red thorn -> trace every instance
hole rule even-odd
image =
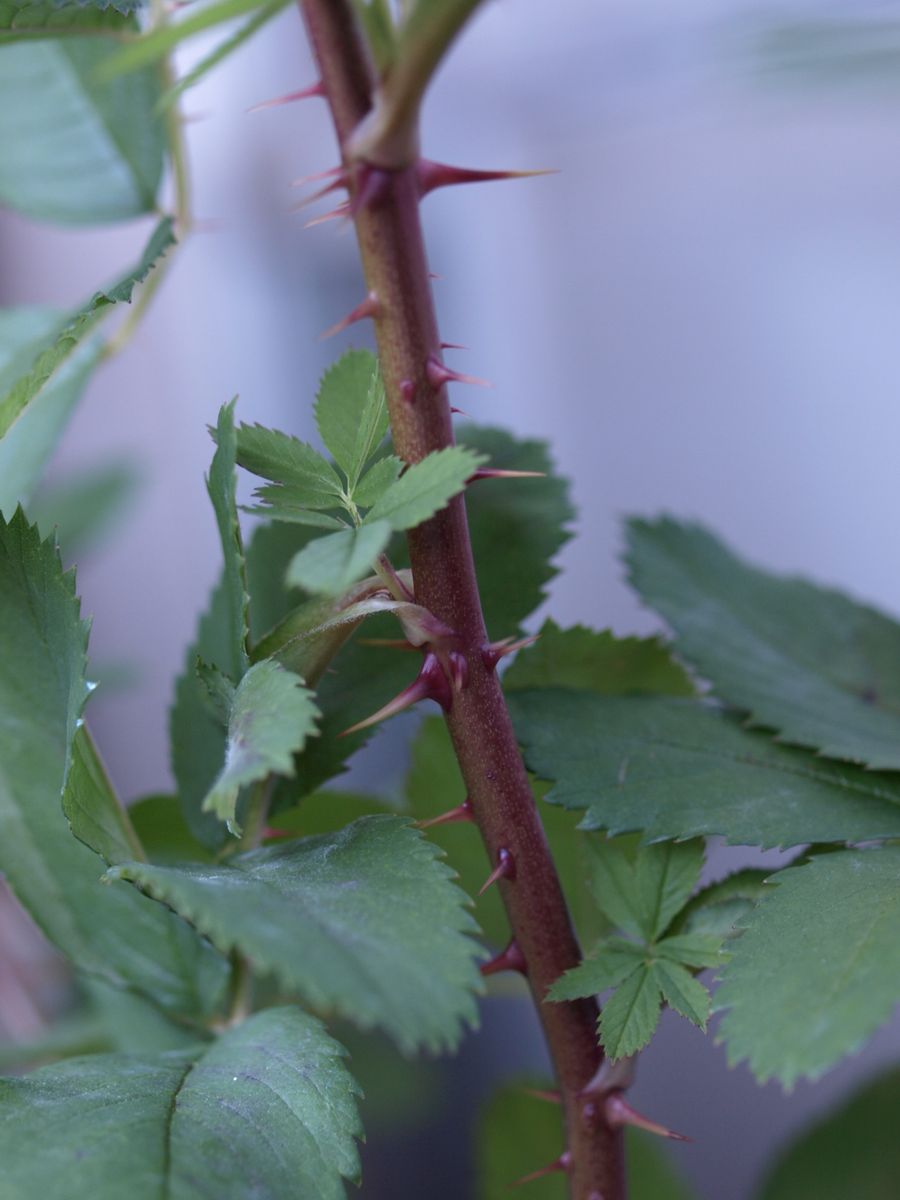
[[[517,640],[507,637],[496,642],[484,644],[481,648],[481,654],[482,660],[487,670],[494,670],[502,658],[534,643],[539,639],[540,633]]]
[[[386,198],[391,186],[391,172],[386,170],[363,163],[358,170],[353,197],[351,201],[350,210],[351,216],[355,217],[360,212],[366,209],[377,209]]]
[[[464,346],[459,344],[446,342],[442,341],[440,345],[442,349],[467,350],[468,348]]]
[[[320,81],[302,90],[290,93],[256,104],[247,110],[248,113],[253,113],[290,103],[316,97],[325,97],[324,85]]]
[[[351,214],[350,202],[344,202],[331,211],[317,217],[313,218],[305,223],[304,228],[308,229],[324,223],[328,221],[340,218],[348,218]]]
[[[462,184],[517,179],[556,173],[554,170],[535,170],[525,171],[468,169],[439,163],[426,159],[420,159],[416,166],[416,172],[420,196],[423,197],[438,188]]]
[[[450,413],[453,414],[462,415],[468,418],[471,417],[469,413],[462,409],[457,407],[451,406],[450,409]]]
[[[512,970],[524,975],[527,973],[527,965],[523,954],[514,937],[502,952],[486,962],[481,964],[479,969],[482,976],[486,977],[507,970]]]
[[[428,274],[429,278],[433,280],[442,280],[443,276],[439,274],[429,270]]]
[[[418,828],[425,829],[441,825],[460,822],[474,822],[473,808],[468,797],[462,804],[433,818],[416,822]]]
[[[299,212],[309,207],[332,192],[347,186],[346,180],[346,176],[341,175],[331,181],[297,203],[291,206],[289,211],[294,212]]]
[[[525,471],[494,468],[479,468],[468,478],[467,483],[485,479],[506,479],[546,477],[546,473],[535,471]]]
[[[300,187],[334,176],[346,176],[346,171],[342,164],[341,165],[296,179],[291,182],[291,187]]]
[[[415,402],[416,389],[415,382],[409,379],[403,379],[399,386],[401,397],[406,404],[411,405]]]
[[[491,383],[483,379],[454,371],[442,364],[434,355],[430,355],[426,363],[426,377],[433,388],[438,389],[450,382],[463,383],[486,387],[493,387]]]
[[[498,860],[497,864],[479,891],[479,896],[483,895],[491,886],[502,878],[512,881],[516,878],[516,870],[515,859],[508,849],[501,847],[498,852]]]
[[[419,674],[411,684],[375,713],[345,730],[337,736],[343,737],[373,725],[402,711],[421,700],[430,699],[435,701],[446,711],[450,710],[452,703],[452,691],[439,661],[434,653],[430,652],[426,654]]]
[[[571,1155],[569,1151],[565,1151],[557,1160],[538,1170],[530,1173],[515,1181],[510,1187],[516,1187],[528,1183],[551,1174],[568,1171],[571,1167]]]
[[[631,1125],[662,1137],[680,1141],[692,1141],[688,1136],[673,1131],[661,1124],[653,1121],[636,1112],[624,1099],[621,1093],[614,1091],[607,1096],[605,1103],[605,1115],[608,1123],[614,1127],[620,1127],[624,1125]]]
[[[321,334],[318,340],[324,340],[346,329],[351,325],[359,321],[369,318],[374,318],[378,312],[378,300],[374,291],[370,291],[364,300],[342,319]]]
[[[523,1089],[524,1093],[534,1098],[559,1105],[563,1102],[559,1091],[526,1087]]]

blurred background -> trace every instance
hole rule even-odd
[[[571,478],[579,517],[547,607],[561,623],[583,622],[624,634],[658,627],[626,587],[619,558],[622,515],[666,511],[703,520],[752,561],[838,586],[895,614],[900,611],[897,555],[900,346],[900,3],[824,0],[567,0],[493,0],[474,19],[440,74],[426,107],[422,142],[427,156],[476,168],[556,168],[555,176],[439,192],[422,209],[443,336],[468,347],[451,364],[496,383],[454,398],[477,421],[548,439],[559,468]],[[133,344],[95,378],[52,465],[55,480],[88,465],[126,465],[138,480],[127,515],[79,565],[79,587],[93,620],[92,657],[114,680],[92,705],[93,725],[121,794],[129,798],[168,788],[166,709],[198,613],[218,572],[219,546],[203,480],[212,451],[205,425],[235,392],[241,417],[311,437],[311,403],[320,371],[346,346],[370,344],[361,326],[323,344],[316,337],[363,297],[352,231],[333,222],[305,231],[290,181],[333,165],[336,155],[325,107],[316,100],[248,116],[247,108],[314,79],[300,21],[290,9],[187,98],[188,137],[199,231],[188,242]],[[899,1056],[900,1026],[883,1030],[860,1056],[790,1096],[725,1065],[723,1051],[684,1022],[664,1019],[662,1032],[641,1059],[634,1103],[694,1137],[694,1145],[674,1147],[680,1169],[710,1200],[745,1200],[774,1148],[857,1081]],[[398,1078],[400,1133],[382,1138],[370,1127],[370,1195],[469,1196],[465,1149],[440,1137],[449,1120],[465,1131],[474,1106],[500,1078],[544,1065],[529,1003],[511,996],[486,1002],[482,1032],[450,1067],[435,1063]],[[151,222],[69,232],[4,213],[0,218],[0,302],[71,305],[135,257]],[[9,1037],[28,1037],[53,1007],[64,977],[8,904],[1,912],[8,961],[0,1029]],[[713,876],[748,857],[730,849],[712,859]],[[377,761],[388,782],[404,768],[385,751]],[[210,46],[200,39],[182,55],[185,68]]]

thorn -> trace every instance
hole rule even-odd
[[[469,483],[484,479],[499,479],[532,478],[546,477],[546,472],[511,470],[487,467],[477,469],[467,481]]]
[[[447,367],[431,354],[426,363],[426,377],[433,388],[438,389],[450,382],[463,383],[486,387],[494,386],[489,381],[476,377],[457,372]]]
[[[560,1092],[556,1090],[539,1089],[527,1087],[523,1089],[524,1093],[534,1098],[559,1105],[563,1102]]]
[[[309,207],[332,192],[347,186],[346,180],[346,176],[339,176],[289,208],[289,212],[299,212]]]
[[[450,414],[462,415],[470,419],[470,414],[464,410],[458,407],[450,406]]]
[[[348,218],[350,215],[350,202],[344,202],[329,212],[311,219],[304,224],[305,229],[311,228],[337,218]]]
[[[479,891],[479,896],[483,895],[491,886],[502,878],[511,881],[515,880],[516,872],[515,859],[508,849],[501,847],[498,852],[498,860],[497,864]]]
[[[408,379],[404,379],[399,386],[401,397],[407,404],[412,405],[415,400],[416,387],[414,381]]]
[[[558,1159],[544,1167],[528,1174],[515,1181],[510,1187],[516,1187],[525,1184],[554,1173],[568,1171],[571,1166],[571,1155],[569,1151],[565,1151]]]
[[[378,300],[374,291],[370,291],[364,300],[342,319],[321,334],[319,340],[324,340],[346,329],[351,325],[361,320],[376,317],[378,310]]]
[[[443,276],[439,274],[429,270],[428,274],[429,278],[433,280],[442,280]]]
[[[468,662],[464,655],[457,651],[451,650],[447,656],[450,679],[454,692],[460,692],[466,685],[468,681]]]
[[[468,169],[435,162],[421,157],[416,166],[416,172],[420,198],[441,187],[463,184],[517,179],[559,173],[555,170],[529,170],[525,171]]]
[[[535,634],[515,641],[510,637],[491,643],[487,643],[481,647],[481,654],[482,660],[487,670],[494,670],[501,659],[506,656],[535,643],[539,638],[541,634]]]
[[[608,1123],[614,1127],[620,1127],[624,1125],[631,1125],[662,1137],[680,1141],[692,1141],[688,1136],[673,1131],[661,1124],[653,1121],[636,1112],[624,1099],[620,1092],[614,1091],[607,1096],[605,1103],[605,1113]]]
[[[479,969],[482,976],[486,977],[507,970],[515,971],[523,975],[527,974],[527,965],[523,954],[514,938],[513,938],[504,950],[493,958],[480,965]]]
[[[274,108],[285,104],[312,98],[325,96],[325,91],[323,83],[319,81],[307,88],[258,103],[247,110],[248,114]]]
[[[421,700],[430,699],[435,701],[446,711],[450,710],[452,703],[452,691],[443,670],[435,654],[429,651],[425,656],[420,672],[413,682],[374,714],[345,730],[337,736],[343,737],[373,725],[402,711]]]
[[[462,804],[433,818],[415,822],[418,828],[425,829],[441,825],[460,822],[474,822],[473,808],[468,797]]]
[[[391,172],[386,170],[363,163],[358,170],[353,196],[350,203],[350,214],[353,218],[365,209],[377,209],[386,198],[391,186]]]
[[[292,187],[300,187],[335,176],[346,176],[346,171],[342,164],[331,168],[293,180],[290,185]]]
[[[442,341],[440,345],[442,349],[461,350],[467,350],[468,348],[464,346],[459,344],[446,342]]]

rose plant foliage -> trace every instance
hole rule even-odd
[[[88,630],[68,561],[79,531],[34,496],[45,465],[95,368],[123,346],[191,228],[178,98],[286,6],[281,0],[208,0],[170,14],[164,6],[11,0],[0,6],[0,203],[30,216],[68,225],[102,224],[158,211],[174,196],[137,262],[71,312],[8,307],[0,315],[0,861],[8,886],[83,984],[86,1011],[42,1045],[20,1048],[20,1064],[45,1064],[0,1080],[0,1195],[55,1200],[231,1197],[338,1198],[360,1178],[357,1055],[344,1048],[384,1034],[398,1056],[453,1051],[477,1024],[479,997],[508,972],[531,990],[556,1080],[499,1093],[484,1114],[477,1142],[477,1195],[494,1200],[519,1178],[539,1194],[594,1200],[688,1196],[649,1135],[679,1136],[630,1107],[626,1091],[665,1006],[705,1031],[713,1011],[729,1063],[747,1062],[759,1081],[814,1079],[865,1042],[900,999],[900,624],[845,595],[746,565],[704,528],[668,518],[627,523],[628,575],[639,596],[666,621],[672,640],[619,638],[602,629],[545,622],[536,640],[523,632],[543,597],[574,512],[544,444],[473,424],[452,428],[447,385],[467,381],[443,363],[417,211],[429,190],[516,174],[445,167],[419,155],[418,111],[433,72],[477,4],[472,0],[299,0],[327,101],[341,157],[320,188],[356,226],[367,295],[343,323],[372,320],[377,351],[351,350],[326,371],[315,402],[318,444],[252,422],[253,413],[225,402],[212,428],[208,492],[221,540],[222,570],[176,684],[169,725],[176,792],[121,806],[90,731]],[[900,1098],[895,1069],[786,1151],[763,1182],[758,1199],[893,1195],[900,1170],[893,1131]],[[359,764],[374,725],[426,700],[437,706],[416,731],[401,799],[336,790],[350,758]],[[781,870],[747,869],[701,884],[708,837],[791,853]],[[219,42],[185,78],[174,78],[169,56],[187,37],[223,26]],[[121,496],[120,479],[85,480],[80,499],[98,511]],[[254,533],[236,501],[239,470],[254,477]],[[675,1122],[689,1125],[690,1073]]]

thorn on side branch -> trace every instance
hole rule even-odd
[[[470,822],[474,821],[473,809],[470,801],[467,797],[464,802],[456,807],[430,819],[416,821],[417,828],[425,829],[446,824],[461,822]]]
[[[614,1127],[630,1125],[665,1138],[681,1141],[690,1141],[691,1139],[685,1135],[676,1132],[657,1122],[653,1121],[639,1113],[627,1103],[621,1093],[613,1091],[607,1095],[604,1105],[604,1109],[607,1122]]]
[[[479,896],[483,895],[490,887],[501,879],[515,880],[516,874],[515,858],[507,848],[501,847],[498,852],[498,859],[497,864],[479,891]]]
[[[486,962],[481,964],[479,969],[482,976],[486,977],[507,970],[514,971],[524,975],[527,973],[527,965],[523,954],[514,937],[502,952]]]
[[[325,97],[325,91],[323,83],[319,81],[304,89],[286,94],[258,103],[247,110],[248,114],[270,109],[290,103],[312,98]]]
[[[424,197],[431,192],[443,187],[464,184],[518,179],[558,173],[554,170],[528,170],[524,171],[467,169],[420,158],[416,166],[416,172],[420,197]]]
[[[494,670],[501,659],[506,656],[535,643],[539,638],[541,634],[536,634],[516,640],[510,637],[491,643],[487,643],[481,647],[481,654],[482,660],[487,670]]]
[[[435,355],[429,355],[426,364],[426,376],[431,386],[437,390],[446,384],[452,382],[462,383],[485,387],[493,387],[489,381],[473,376],[460,373],[449,368],[439,361]]]
[[[571,1155],[569,1151],[565,1151],[559,1158],[546,1166],[524,1176],[514,1182],[510,1187],[516,1187],[539,1179],[558,1172],[567,1172],[571,1167]]]
[[[420,672],[413,682],[374,714],[350,727],[338,736],[342,737],[372,726],[408,708],[422,700],[429,699],[436,701],[445,711],[449,711],[452,705],[452,691],[440,662],[434,653],[428,652],[425,656]]]
[[[378,300],[374,291],[370,291],[364,300],[342,319],[320,334],[319,340],[325,340],[343,331],[355,323],[368,318],[374,318],[378,312]]]

